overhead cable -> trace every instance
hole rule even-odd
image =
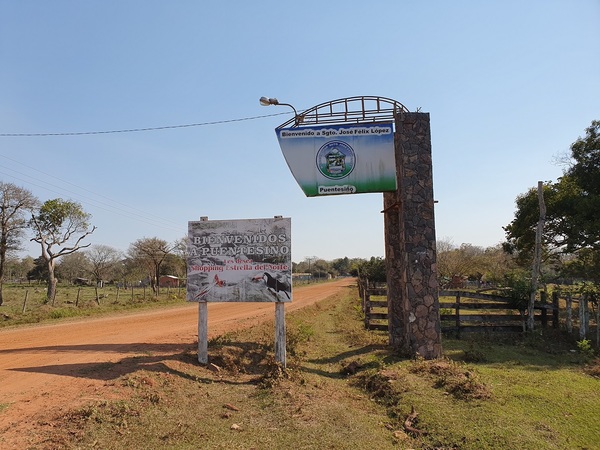
[[[242,118],[216,121],[188,124],[153,127],[98,131],[71,132],[37,133],[0,133],[0,137],[33,137],[56,136],[73,136],[90,135],[109,134],[124,133],[143,132],[194,127],[204,126],[221,124],[259,119],[276,116],[290,114],[288,111],[279,113]]]

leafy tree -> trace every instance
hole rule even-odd
[[[55,269],[57,258],[73,253],[82,248],[87,248],[90,244],[82,245],[82,241],[96,230],[96,226],[90,228],[89,222],[91,215],[85,212],[79,203],[58,198],[46,201],[40,208],[37,214],[32,215],[30,223],[34,233],[32,240],[40,244],[42,252],[42,257],[47,266],[48,272],[47,302],[55,297],[57,280],[55,276]]]
[[[44,258],[41,256],[33,260],[33,265],[27,273],[27,278],[29,281],[34,280],[48,280],[48,266]]]
[[[512,257],[511,257],[504,252],[501,245],[486,248],[481,256],[481,270],[484,274],[483,278],[486,282],[490,282],[496,284],[500,284],[506,277],[510,273],[516,268],[516,265]]]
[[[545,182],[543,188],[544,201],[546,206],[546,214],[544,230],[542,238],[542,262],[557,261],[557,252],[566,247],[569,236],[568,228],[570,228],[569,222],[572,221],[574,205],[578,195],[576,187],[568,177],[563,177],[557,183]],[[518,196],[516,200],[516,207],[515,218],[504,228],[507,239],[502,245],[505,251],[513,256],[520,267],[531,267],[535,245],[536,228],[539,218],[539,204],[537,188],[532,187],[524,194]]]
[[[9,276],[13,279],[17,279],[21,281],[27,278],[27,274],[34,266],[33,258],[30,255],[21,259],[14,257],[7,258],[6,266],[5,270],[9,273]]]
[[[323,259],[317,259],[312,266],[312,274],[313,278],[322,279],[327,279],[329,274],[330,275],[334,276],[335,274],[329,262]]]
[[[564,211],[568,216],[563,232],[567,237],[567,250],[569,251],[585,248],[600,250],[600,204],[600,121],[593,121],[591,126],[587,128],[585,137],[579,138],[571,145],[571,156],[574,162],[566,172],[565,177],[572,187],[567,197],[570,208]]]
[[[90,268],[90,262],[83,252],[75,252],[64,256],[63,256],[56,266],[56,273],[57,277],[66,280],[71,283],[78,278],[86,278],[89,276]]]
[[[87,260],[89,261],[90,271],[91,274],[96,283],[110,280],[115,272],[122,262],[123,256],[122,252],[112,247],[105,245],[99,244],[91,247],[86,253]]]
[[[574,256],[576,256],[563,264],[561,272],[562,276],[571,280],[576,279],[590,281],[597,285],[600,285],[600,252],[595,250],[586,248],[578,251]]]
[[[130,259],[137,262],[147,268],[152,288],[155,294],[159,294],[159,280],[161,273],[161,266],[173,248],[166,241],[156,238],[146,238],[140,239],[131,244],[128,252]]]
[[[600,121],[594,121],[586,130],[586,136],[578,139],[571,146],[571,164],[557,182],[545,182],[544,187],[544,198],[546,206],[546,222],[543,239],[543,248],[545,260],[555,257],[556,252],[572,253],[584,249],[600,252],[600,176]],[[506,251],[515,255],[521,265],[526,266],[531,260],[535,242],[535,229],[539,215],[536,189],[532,188],[528,192],[517,197],[516,201],[517,209],[513,221],[505,227],[506,241],[503,246]]]
[[[351,270],[351,260],[347,257],[343,257],[345,258],[339,258],[334,260],[331,265],[333,269],[337,271],[340,275],[346,275],[350,274]]]
[[[358,264],[357,271],[358,276],[363,279],[369,280],[369,282],[373,282],[382,283],[387,281],[385,259],[380,257],[371,257],[368,261],[364,261],[360,264]]]
[[[3,305],[3,288],[6,259],[12,251],[20,249],[20,241],[28,224],[26,217],[36,208],[39,203],[38,199],[29,191],[10,183],[0,182],[0,305]]]

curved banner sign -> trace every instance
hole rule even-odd
[[[250,219],[188,222],[187,301],[198,302],[288,302],[292,301],[291,222],[291,218],[276,218],[272,219]]]
[[[327,195],[348,194],[392,191],[396,191],[396,178],[393,124],[389,123],[344,125],[330,125],[310,127],[276,129],[277,137],[284,157],[295,179],[307,197]]]

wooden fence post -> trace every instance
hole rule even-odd
[[[541,323],[543,328],[547,328],[547,308],[546,310],[547,302],[547,294],[544,290],[540,292],[541,314]]]
[[[76,303],[75,301],[75,306],[78,307],[78,305],[80,297],[81,287],[79,287],[77,292]]]
[[[456,295],[455,310],[455,317],[457,333],[457,337],[461,338],[460,337],[460,291],[457,291]]]
[[[559,327],[559,292],[557,291],[553,291],[552,295],[553,315],[552,313],[553,318],[552,320],[554,329],[558,329]]]
[[[573,331],[572,314],[572,295],[570,292],[566,294],[566,310],[567,314],[566,323],[567,332],[571,335]]]
[[[119,300],[119,295],[120,289],[119,291],[119,287],[117,284],[116,291],[116,300],[117,304]]]
[[[22,313],[25,313],[26,309],[27,299],[28,301],[28,295],[29,291],[27,289],[25,292],[25,296],[22,309]]]
[[[364,324],[366,329],[369,329],[370,317],[371,313],[370,296],[370,292],[369,294],[368,289],[367,287],[364,291],[364,317],[365,315]]]
[[[600,300],[596,297],[597,298],[596,305],[596,347],[600,349]]]
[[[200,364],[208,364],[208,310],[206,301],[199,301],[198,304],[198,360]]]
[[[134,288],[132,284],[131,289],[131,301],[133,304],[134,300]]]
[[[584,293],[579,300],[579,336],[580,340],[586,339],[587,329],[587,297]]]
[[[276,302],[275,305],[275,360],[284,368],[286,368],[286,331],[284,302]]]
[[[100,305],[100,301],[98,293],[98,289],[96,285],[95,289],[95,293],[96,299],[97,304]]]

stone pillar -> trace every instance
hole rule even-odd
[[[398,192],[383,192],[385,254],[387,287],[389,344],[404,354],[408,354],[408,348],[403,348],[405,330],[408,319],[404,313],[408,308],[403,304],[407,299],[406,289],[405,268],[404,235],[403,224],[400,219],[400,201]]]
[[[436,259],[436,249],[430,128],[429,113],[401,113],[396,117],[395,150],[398,188],[395,193],[384,193],[386,255],[386,266],[388,285],[389,326],[390,344],[407,356],[419,355],[427,359],[437,358],[442,355]]]

